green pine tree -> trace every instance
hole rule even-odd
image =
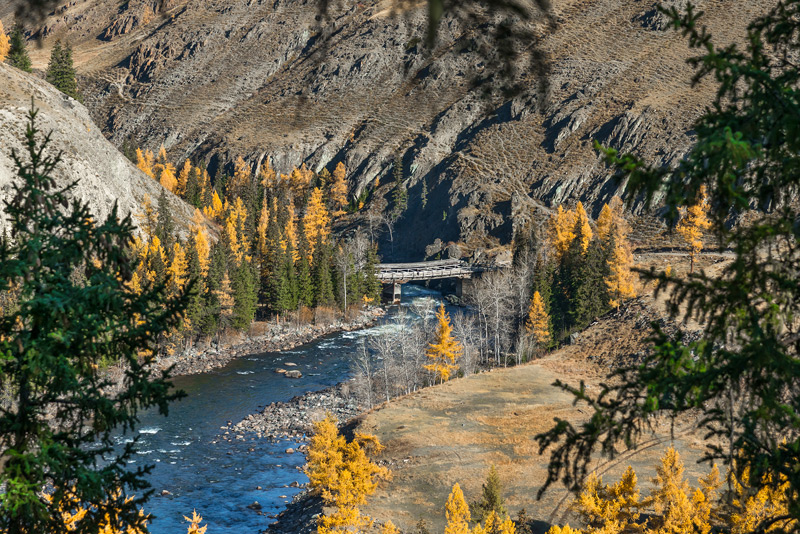
[[[299,306],[312,307],[314,303],[314,287],[311,268],[307,258],[308,254],[308,250],[301,220],[299,231],[299,250],[300,258],[297,265],[297,297]]]
[[[78,88],[76,78],[76,71],[73,65],[72,50],[69,46],[62,46],[61,42],[57,41],[52,49],[50,59],[46,73],[46,80],[62,92],[78,101],[82,101]]]
[[[608,273],[608,264],[606,260],[607,256],[599,239],[595,238],[591,241],[586,253],[575,270],[575,277],[573,283],[574,291],[570,308],[571,320],[574,327],[581,329],[586,327],[595,319],[609,310],[609,298],[607,286],[604,281]]]
[[[26,41],[21,27],[17,23],[14,27],[10,36],[10,48],[9,53],[6,59],[7,63],[17,68],[26,72],[32,72],[31,65],[31,61],[27,51]]]
[[[504,504],[504,500],[502,496],[502,489],[498,473],[495,466],[491,465],[486,481],[482,486],[482,493],[481,500],[471,505],[472,519],[479,522],[483,522],[491,512],[495,512],[501,518],[508,514]]]
[[[232,325],[235,329],[244,330],[248,328],[253,320],[255,314],[257,302],[257,290],[256,277],[252,267],[248,262],[244,261],[233,272],[232,283],[234,303]]]
[[[72,198],[75,183],[61,188],[50,175],[61,163],[60,156],[49,156],[48,137],[42,140],[35,126],[37,110],[31,110],[26,134],[27,154],[10,151],[19,177],[12,184],[12,198],[4,205],[13,240],[0,242],[0,293],[18,287],[19,305],[0,314],[0,374],[11,398],[0,411],[0,456],[4,462],[0,475],[0,532],[15,533],[89,534],[101,521],[115,530],[127,526],[135,530],[145,529],[146,516],[138,514],[149,494],[145,475],[153,468],[139,463],[129,471],[136,443],[118,448],[115,439],[124,430],[134,433],[140,413],[152,407],[167,416],[169,403],[183,394],[172,389],[168,370],[153,373],[154,350],[159,336],[177,327],[188,302],[185,291],[171,299],[162,284],[147,289],[140,295],[128,288],[133,272],[127,247],[134,237],[134,226],[129,215],[120,221],[116,205],[103,223],[95,222],[89,205]],[[61,520],[61,510],[73,510],[76,501],[85,507],[86,515],[74,529]],[[126,374],[119,390],[111,391],[104,367],[115,362]],[[42,498],[45,487],[50,498]]]
[[[193,167],[187,179],[186,189],[184,195],[184,199],[190,204],[196,208],[203,208],[201,193],[201,170],[197,167]]]
[[[377,247],[370,247],[368,251],[364,269],[365,274],[364,279],[364,287],[363,292],[366,297],[376,304],[380,303],[382,288],[380,280],[377,278],[376,267],[380,262],[377,252]]]
[[[161,189],[157,205],[157,223],[155,231],[156,236],[160,239],[165,252],[171,257],[173,250],[173,246],[175,242],[175,224],[172,215],[171,209],[168,200],[166,189],[162,188]]]
[[[331,273],[331,258],[329,246],[318,239],[314,252],[314,257],[313,261],[314,269],[313,276],[314,286],[316,290],[315,299],[316,306],[332,306],[335,302],[334,291]]]
[[[196,281],[195,286],[195,290],[190,296],[189,303],[187,309],[187,315],[190,319],[193,330],[197,331],[202,323],[204,303],[204,296],[198,288],[202,286],[199,282],[202,277],[201,268],[194,235],[190,235],[187,245],[187,263],[188,267],[187,272],[189,279]]]

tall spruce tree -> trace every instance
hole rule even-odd
[[[60,188],[51,176],[60,163],[60,156],[49,156],[49,135],[41,139],[35,126],[37,112],[31,109],[26,135],[27,155],[11,152],[18,178],[12,185],[12,199],[4,204],[12,239],[0,241],[0,292],[18,287],[19,305],[0,314],[0,378],[13,399],[0,408],[0,457],[4,458],[0,478],[0,531],[8,534],[51,533],[97,534],[101,523],[114,530],[143,529],[147,517],[138,512],[151,493],[144,477],[153,467],[137,464],[135,470],[128,470],[139,438],[119,448],[114,440],[120,433],[133,432],[143,409],[154,408],[166,416],[169,402],[181,394],[170,390],[169,371],[155,372],[149,368],[158,337],[176,327],[187,304],[186,292],[169,299],[162,284],[137,293],[130,286],[134,271],[127,249],[135,234],[130,216],[119,221],[116,204],[105,222],[95,223],[88,204],[70,198],[75,184]],[[125,380],[116,391],[102,368],[113,361],[125,369]],[[84,518],[73,527],[62,522],[61,511],[74,510],[77,504],[86,510]]]
[[[57,41],[52,49],[50,59],[46,73],[46,80],[55,87],[65,94],[79,101],[82,100],[78,90],[76,75],[76,71],[73,65],[72,50],[69,45],[63,46],[60,41]]]
[[[26,42],[21,26],[17,23],[14,27],[10,36],[10,48],[9,53],[6,59],[7,63],[17,68],[26,72],[31,72],[31,61],[27,51]]]
[[[161,241],[162,245],[167,252],[171,251],[175,241],[175,225],[168,199],[166,190],[162,189],[159,196],[157,207],[157,224],[155,230],[155,234]]]
[[[243,330],[247,329],[250,325],[255,315],[257,300],[257,290],[256,275],[248,262],[244,261],[239,266],[234,268],[234,275],[232,279],[232,285],[234,304],[233,310],[232,325],[235,329]]]
[[[314,253],[313,268],[314,273],[313,278],[315,290],[315,304],[318,306],[332,306],[335,302],[333,284],[331,274],[331,260],[330,245],[323,242],[319,235]]]

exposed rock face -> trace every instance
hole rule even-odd
[[[12,195],[12,182],[17,178],[10,153],[13,148],[25,159],[24,136],[32,96],[38,110],[37,125],[43,135],[52,131],[50,149],[52,156],[62,151],[62,161],[54,171],[57,182],[62,186],[74,181],[78,182],[73,191],[76,197],[89,203],[94,214],[101,220],[107,217],[116,201],[119,207],[120,217],[141,212],[142,202],[146,194],[156,203],[162,189],[160,185],[142,173],[109,142],[94,123],[85,107],[40,79],[0,62],[0,152],[0,200],[9,200]],[[192,212],[184,202],[169,194],[176,220],[185,223],[191,219]],[[4,217],[0,221],[0,229],[7,224]]]
[[[305,160],[314,169],[346,162],[352,195],[381,182],[369,203],[376,209],[391,209],[391,163],[398,154],[403,158],[410,205],[395,229],[391,250],[385,233],[384,258],[394,249],[396,259],[420,259],[433,241],[460,242],[463,253],[509,241],[514,229],[546,213],[552,205],[583,200],[597,216],[601,204],[620,190],[591,147],[592,140],[637,152],[660,164],[678,161],[692,145],[691,125],[714,96],[711,83],[690,89],[691,68],[684,61],[693,54],[680,34],[664,30],[667,20],[655,11],[652,0],[553,0],[551,16],[557,27],[546,30],[543,20],[533,20],[531,27],[543,35],[541,46],[549,55],[549,95],[540,99],[534,74],[520,74],[531,90],[490,107],[468,80],[486,70],[486,58],[475,52],[475,42],[483,32],[444,18],[437,48],[432,55],[421,47],[426,21],[423,3],[393,17],[388,2],[375,0],[330,6],[327,18],[320,18],[318,3],[305,0],[137,0],[123,5],[111,0],[77,0],[47,22],[50,32],[45,51],[56,37],[68,38],[74,45],[89,108],[106,135],[117,145],[128,139],[152,149],[163,143],[174,158],[204,158],[212,170],[242,155],[257,167],[268,155],[277,169],[284,172]],[[731,3],[698,0],[704,20],[720,46],[743,38],[747,22],[775,4],[773,0]],[[36,58],[41,66],[47,59],[42,50]],[[427,203],[422,202],[423,181],[427,190]],[[683,0],[671,0],[668,5],[683,6]]]

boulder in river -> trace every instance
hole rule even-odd
[[[287,370],[281,368],[277,368],[276,370],[275,368],[275,372],[281,374],[286,374],[287,372]]]
[[[302,378],[302,373],[298,370],[290,370],[285,372],[285,376],[289,378]]]

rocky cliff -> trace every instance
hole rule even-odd
[[[37,124],[43,135],[51,131],[51,155],[62,151],[62,162],[55,168],[55,177],[61,186],[78,181],[74,191],[76,197],[89,203],[96,216],[101,220],[108,216],[115,202],[118,202],[120,216],[139,213],[146,194],[156,203],[162,189],[160,185],[142,173],[105,138],[85,107],[36,77],[0,63],[0,163],[0,201],[8,201],[12,195],[12,183],[16,178],[14,166],[10,155],[12,148],[25,158],[24,135],[32,99],[38,111]],[[169,193],[169,200],[178,221],[186,224],[191,218],[192,212],[183,201]],[[6,221],[1,218],[0,228],[5,227]]]
[[[395,156],[403,159],[410,206],[397,225],[394,238],[395,258],[420,259],[434,239],[462,242],[464,251],[509,242],[514,229],[557,204],[582,200],[597,214],[602,203],[620,190],[590,146],[592,140],[639,153],[657,162],[670,163],[682,157],[692,143],[691,124],[713,97],[712,84],[690,88],[691,69],[684,61],[693,54],[680,35],[667,29],[652,0],[553,0],[547,25],[541,16],[528,24],[548,58],[547,94],[539,94],[541,79],[523,68],[516,78],[531,89],[504,101],[487,101],[469,81],[488,72],[497,59],[478,52],[487,28],[468,27],[445,17],[436,48],[430,53],[420,44],[426,29],[424,4],[404,3],[400,14],[385,0],[365,0],[344,5],[331,2],[324,17],[315,1],[303,0],[134,0],[121,4],[110,0],[74,0],[51,16],[42,30],[45,46],[34,54],[38,66],[45,66],[49,45],[58,37],[73,43],[88,108],[106,136],[119,146],[127,140],[152,149],[163,143],[174,158],[203,158],[212,169],[227,165],[240,154],[257,167],[267,156],[281,172],[304,161],[316,170],[344,161],[348,170],[352,196],[378,184],[370,199],[371,210],[390,208],[391,168]],[[706,22],[720,45],[742,40],[747,22],[773,5],[771,0],[740,2],[697,0]],[[530,43],[521,43],[523,57]],[[422,203],[423,183],[428,202]]]

